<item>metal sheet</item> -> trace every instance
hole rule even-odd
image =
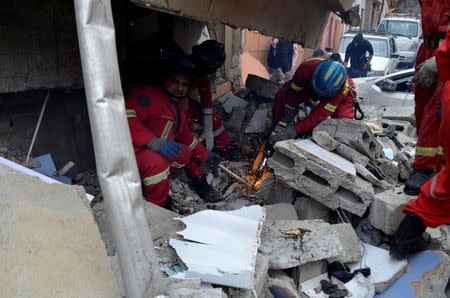
[[[109,0],[74,0],[80,51],[87,102],[96,160],[97,170],[101,188],[108,210],[115,239],[123,279],[127,297],[148,297],[157,295],[164,285],[164,280],[159,269],[150,233],[144,213],[141,186],[127,122],[117,60],[115,33],[112,15],[111,4]]]

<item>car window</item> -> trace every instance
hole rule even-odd
[[[383,57],[388,57],[388,50],[387,39],[375,38],[371,38],[370,36],[368,37],[363,37],[366,39],[370,42],[373,48],[374,52],[374,56]],[[346,47],[347,49],[348,44],[350,44],[353,39],[353,36],[343,36],[341,40],[339,51],[345,53]]]
[[[419,29],[419,25],[418,22],[403,20],[383,20],[378,27],[377,31],[382,32],[388,32],[395,35],[401,35],[409,37],[417,37]]]

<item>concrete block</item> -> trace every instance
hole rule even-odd
[[[234,108],[244,108],[248,105],[247,101],[235,95],[230,91],[229,91],[217,100],[222,103],[222,106],[226,113],[231,113]]]
[[[297,213],[298,219],[303,220],[311,220],[318,219],[328,221],[330,213],[330,209],[319,203],[313,199],[305,196],[297,197],[294,204]]]
[[[249,74],[246,80],[245,85],[246,88],[251,90],[260,96],[272,99],[274,99],[277,92],[278,92],[279,86],[277,83],[271,81],[261,77],[251,74]]]
[[[433,251],[427,250],[408,257],[408,270],[395,282],[383,291],[383,297],[418,297],[422,298],[435,297],[446,297],[445,290],[447,284],[450,276],[450,261],[448,255],[441,251]]]
[[[296,274],[298,278],[298,284],[300,284],[311,279],[320,275],[326,272],[326,262],[324,261],[315,261],[317,262],[312,262],[301,265],[296,268],[297,272]]]
[[[340,143],[338,142],[334,139],[325,131],[314,131],[312,137],[315,142],[323,148],[329,151],[333,151],[337,148]]]
[[[260,189],[255,193],[256,197],[263,199],[267,203],[283,203],[292,204],[295,200],[296,196],[296,192],[293,188],[289,187],[282,183],[273,176],[271,176],[264,180]]]
[[[275,144],[275,152],[268,161],[268,165],[274,170],[274,174],[284,183],[297,190],[314,199],[325,206],[334,210],[341,208],[359,216],[362,216],[373,198],[374,190],[370,183],[357,176],[353,176],[322,159],[302,149],[295,145],[296,140],[288,140]]]
[[[360,243],[357,235],[351,224],[343,223],[339,224],[332,225],[337,232],[341,243],[343,248],[343,252],[335,258],[331,258],[329,262],[338,261],[343,263],[354,262],[359,261],[362,256],[362,251]]]
[[[268,279],[269,261],[269,257],[265,256],[261,254],[258,254],[257,257],[255,270],[255,274],[254,289],[257,297],[264,297],[263,294],[267,285]],[[243,289],[234,288],[230,288],[229,297],[233,297],[254,298],[255,296],[253,292],[249,290]]]
[[[358,174],[364,178],[366,180],[370,182],[374,185],[377,186],[381,186],[381,181],[376,177],[366,168],[360,164],[356,162],[354,165],[355,165],[355,168]]]
[[[386,108],[382,116],[383,119],[394,120],[398,120],[408,122],[415,126],[414,108],[414,104],[410,106],[394,107],[386,107]]]
[[[375,195],[370,209],[369,220],[372,226],[382,231],[386,234],[391,235],[397,228],[404,216],[402,210],[407,202],[415,198],[415,196],[406,195],[403,191],[403,186],[399,186],[382,192]]]
[[[110,264],[105,251],[105,245],[101,239],[90,209],[84,202],[85,193],[82,187],[69,186],[60,184],[48,184],[35,177],[10,173],[0,174],[1,199],[0,204],[1,216],[0,214],[1,232],[0,253],[2,296],[7,297],[54,297],[58,296],[75,297],[116,297],[120,295],[117,284],[113,276]]]
[[[383,173],[384,174],[393,180],[396,181],[398,180],[399,170],[396,164],[391,161],[391,160],[384,158],[380,158],[376,160],[376,163],[378,167]]]
[[[273,221],[265,221],[261,237],[261,244],[258,250],[263,254],[269,256],[269,266],[273,269],[283,269],[295,267],[310,262],[336,257],[341,254],[343,249],[336,230],[329,224],[319,220],[303,221],[296,221],[277,220]]]
[[[344,144],[340,144],[336,149],[335,152],[339,155],[343,157],[352,162],[362,164],[360,165],[366,166],[369,162],[370,159],[366,156],[362,154],[348,146]]]
[[[345,144],[353,148],[359,152],[369,157],[373,160],[383,156],[382,146],[377,142],[375,137],[366,124],[358,120],[340,119],[327,119],[321,123],[315,128],[313,133],[321,131],[327,132],[329,135],[337,141]]]
[[[266,210],[266,220],[298,220],[298,218],[296,210],[292,204],[284,203],[279,203],[275,204],[267,205],[264,206]]]
[[[233,108],[232,111],[229,121],[227,123],[227,127],[237,129],[235,130],[239,130],[241,129],[246,116],[247,112],[245,109],[241,108]]]

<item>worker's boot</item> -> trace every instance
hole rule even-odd
[[[192,177],[191,180],[192,186],[199,196],[204,200],[208,202],[212,202],[212,203],[220,201],[223,199],[222,195],[211,187],[206,180],[206,176],[204,174],[198,177]]]
[[[428,181],[435,173],[434,171],[425,170],[419,169],[415,169],[405,183],[404,191],[406,194],[413,195],[418,195],[420,192],[420,187]]]
[[[398,228],[392,237],[390,248],[390,255],[397,259],[403,259],[412,254],[423,250],[427,249],[430,244],[431,236],[425,231],[426,227],[422,220],[415,215],[411,213],[406,213]]]

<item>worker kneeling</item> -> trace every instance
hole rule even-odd
[[[126,109],[129,126],[139,172],[145,188],[147,200],[158,205],[171,208],[171,201],[168,197],[170,186],[170,174],[183,167],[191,178],[192,185],[199,195],[206,201],[214,202],[222,199],[220,194],[212,189],[206,180],[203,168],[203,164],[208,160],[208,151],[194,136],[189,126],[185,111],[180,102],[186,95],[194,79],[195,68],[190,60],[184,56],[173,60],[168,69],[164,82],[161,87],[149,86],[140,86],[133,89],[126,103]]]
[[[331,59],[325,59],[317,57],[309,59],[302,63],[295,72],[293,79],[285,83],[283,87],[279,90],[275,98],[273,109],[272,122],[276,127],[270,138],[271,144],[282,140],[298,138],[310,134],[314,128],[324,120],[329,117],[341,119],[346,118],[351,119],[355,118],[355,114],[354,103],[356,95],[353,81],[347,76],[345,68],[342,64]],[[298,107],[300,103],[305,103],[305,111],[306,117],[297,121],[294,120],[298,113]]]

